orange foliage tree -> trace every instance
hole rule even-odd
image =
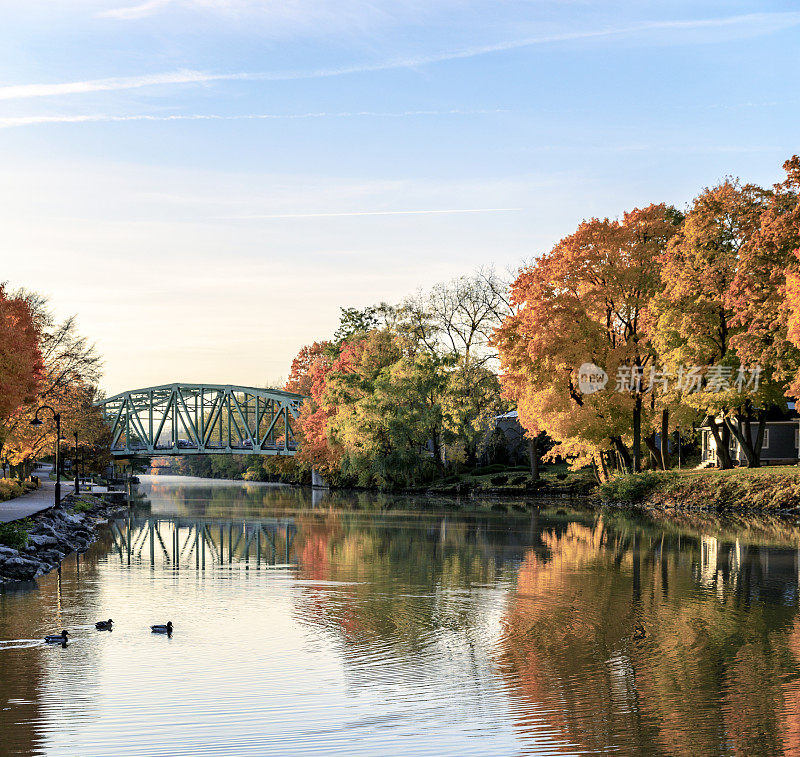
[[[31,427],[30,422],[39,406],[49,405],[62,415],[62,431],[67,437],[77,429],[85,460],[91,460],[93,469],[103,468],[108,457],[109,434],[99,410],[93,403],[97,396],[97,384],[100,374],[100,360],[93,345],[78,332],[75,317],[60,322],[56,321],[45,298],[34,292],[21,290],[14,296],[24,303],[32,319],[38,353],[41,361],[35,391],[11,413],[0,418],[0,437],[4,444],[4,454],[12,465],[20,466],[23,472],[37,456],[51,454],[55,444],[55,424],[46,420],[41,427]]]
[[[573,234],[561,240],[552,251],[521,270],[510,291],[516,312],[505,319],[493,336],[502,361],[502,384],[507,395],[517,403],[521,423],[532,434],[543,428],[561,442],[552,453],[574,456],[580,463],[611,447],[617,452],[625,468],[639,470],[644,393],[648,390],[646,372],[655,365],[655,355],[646,329],[648,304],[660,285],[660,267],[666,244],[676,232],[680,214],[662,204],[633,210],[617,221],[593,219],[582,223]],[[579,389],[578,368],[588,362],[604,368],[613,384],[602,391],[584,395]],[[626,377],[615,392],[616,376]]]
[[[295,460],[300,466],[317,469],[323,475],[332,473],[339,457],[335,449],[329,444],[327,432],[329,420],[336,410],[325,404],[323,399],[326,386],[326,379],[332,368],[337,350],[330,342],[320,341],[303,347],[293,361],[285,390],[304,395],[307,399],[300,408],[299,439],[300,446]]]
[[[799,352],[788,340],[788,312],[784,302],[786,268],[797,241],[796,193],[790,181],[771,190],[730,180],[702,192],[695,199],[681,230],[668,248],[664,268],[664,289],[652,308],[656,314],[655,341],[665,363],[674,370],[683,365],[713,366],[719,375],[731,376],[715,391],[695,391],[682,398],[682,403],[707,417],[722,467],[732,467],[728,441],[734,436],[751,466],[758,466],[768,408],[785,406],[784,394],[788,380],[797,368]],[[758,386],[733,381],[757,365],[759,372]]]
[[[0,284],[0,450],[1,452],[8,436],[8,422],[25,404],[33,401],[43,377],[43,362],[40,347],[40,334],[29,304],[24,297],[8,295],[4,286]]]

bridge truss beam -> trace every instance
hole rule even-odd
[[[297,448],[296,428],[303,396],[277,390],[230,385],[184,384],[175,383],[124,392],[98,402],[112,430],[112,454],[119,458],[170,455],[215,454],[294,455]]]

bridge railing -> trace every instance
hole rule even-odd
[[[292,455],[297,451],[297,427],[303,396],[278,390],[230,385],[170,384],[124,392],[98,402],[112,430],[112,455],[119,457],[166,455],[225,454]]]

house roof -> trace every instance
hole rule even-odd
[[[776,407],[772,407],[767,410],[766,417],[766,423],[774,423],[800,420],[800,414],[795,408],[795,402],[791,401],[787,403],[787,409],[784,410]],[[710,428],[708,421],[710,416],[705,416],[698,429],[706,429]]]

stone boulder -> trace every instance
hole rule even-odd
[[[42,565],[37,561],[19,556],[10,558],[0,563],[0,576],[13,580],[29,580],[39,575],[42,571]]]
[[[29,535],[28,540],[28,544],[40,549],[54,547],[58,545],[58,540],[55,536],[49,535]]]
[[[0,545],[0,562],[1,562],[10,558],[19,556],[19,552],[16,549],[2,545]]]

